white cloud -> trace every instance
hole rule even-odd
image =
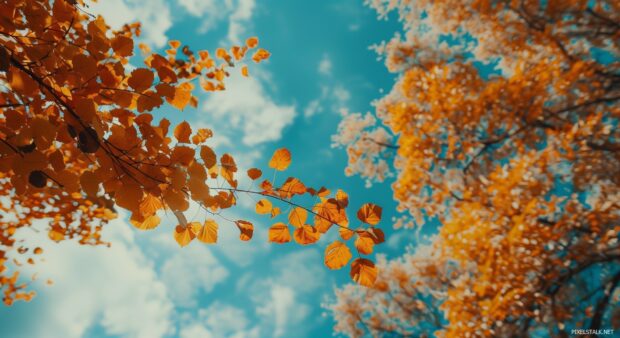
[[[317,250],[311,249],[306,249],[288,254],[272,262],[272,270],[269,278],[258,279],[248,274],[238,279],[237,292],[252,293],[252,301],[255,305],[255,313],[261,317],[260,330],[264,336],[267,332],[274,337],[287,336],[304,336],[304,331],[310,329],[311,321],[307,320],[311,312],[308,303],[315,301],[316,292],[321,286],[325,285],[327,277],[324,268],[321,264],[321,256]]]
[[[229,274],[228,270],[221,264],[204,244],[200,243],[192,243],[195,244],[184,248],[178,248],[174,254],[163,263],[161,270],[161,279],[167,285],[171,298],[176,305],[189,307],[197,305],[196,299],[200,291],[207,293],[211,292],[215,286],[225,281]]]
[[[216,337],[213,333],[199,323],[194,323],[190,325],[182,327],[179,334],[179,338],[194,338],[198,337],[203,338],[209,338]]]
[[[324,54],[318,66],[318,71],[320,74],[327,75],[331,75],[332,68],[332,64],[331,60],[327,54]]]
[[[304,304],[300,304],[296,299],[296,291],[291,287],[278,284],[271,285],[269,299],[256,309],[257,314],[263,315],[264,317],[273,319],[273,337],[280,337],[285,336],[290,326],[294,326],[301,323],[308,314],[308,306]]]
[[[206,123],[215,124],[219,133],[225,133],[232,139],[240,139],[246,146],[254,146],[262,143],[279,140],[284,128],[291,124],[296,114],[296,108],[292,105],[282,105],[275,102],[266,92],[260,79],[267,76],[256,73],[253,77],[245,78],[233,71],[227,82],[225,91],[210,93],[202,106],[205,115],[198,118],[198,124],[203,117]]]
[[[334,85],[335,86],[325,85],[321,86],[321,95],[308,103],[304,110],[304,117],[309,118],[325,110],[324,106],[326,103],[330,103],[329,110],[336,113],[346,106],[351,97],[350,91],[338,84]]]
[[[316,99],[311,101],[310,101],[304,110],[304,116],[306,117],[310,117],[314,115],[323,111],[323,108],[321,104],[321,99]]]
[[[227,37],[230,43],[239,44],[245,37],[242,35],[246,34],[246,28],[249,24],[254,12],[255,6],[255,0],[178,0],[179,4],[191,15],[196,17],[200,17],[202,22],[199,32],[204,33],[214,28],[222,21],[228,20],[228,32]]]
[[[105,239],[112,242],[111,248],[83,246],[71,241],[62,242],[58,244],[48,241],[45,230],[37,234],[27,233],[30,242],[39,242],[45,253],[45,260],[31,268],[32,272],[37,272],[42,280],[51,279],[55,283],[50,286],[41,286],[35,299],[28,306],[30,311],[37,314],[36,324],[20,326],[25,332],[14,332],[12,336],[47,336],[52,332],[59,337],[82,337],[89,328],[100,325],[107,334],[137,337],[161,337],[173,331],[171,316],[173,307],[167,295],[165,285],[158,280],[151,261],[146,258],[135,242],[130,226],[119,219],[110,223],[104,230]]]
[[[252,15],[255,5],[255,0],[239,0],[237,6],[235,10],[229,18],[229,25],[228,38],[232,43],[239,44],[243,38],[242,35],[246,33],[244,28],[248,26],[249,19],[251,19]]]
[[[138,0],[106,0],[92,3],[88,9],[92,13],[102,15],[107,23],[114,29],[120,29],[124,24],[138,21],[142,23],[141,29],[142,33],[141,38],[147,43],[159,47],[164,46],[167,41],[166,31],[172,26],[171,14],[169,7],[164,0],[150,0],[146,2]]]

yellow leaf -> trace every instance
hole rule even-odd
[[[271,214],[271,218],[273,218],[277,216],[281,213],[281,211],[279,207],[274,207],[273,209],[272,207]]]
[[[163,207],[161,200],[157,197],[150,194],[145,194],[144,197],[140,203],[140,205],[139,209],[141,214],[146,215],[152,215],[156,213],[157,211]]]
[[[271,212],[272,208],[272,204],[269,200],[265,199],[262,199],[258,201],[255,207],[256,213],[261,214],[266,214]]]
[[[286,169],[290,165],[291,161],[291,155],[289,150],[285,148],[282,148],[275,151],[269,163],[269,167],[273,168],[279,171],[282,171]]]
[[[204,224],[201,228],[199,233],[198,233],[197,237],[201,242],[208,243],[216,243],[218,236],[218,225],[215,221],[211,219],[207,219]]]
[[[326,248],[325,253],[325,265],[330,269],[339,269],[345,266],[352,257],[352,255],[348,247],[343,243],[339,241],[335,241]]]
[[[307,217],[307,211],[302,208],[298,207],[296,207],[289,213],[288,218],[290,224],[296,227],[300,227],[304,225],[306,223]]]
[[[303,225],[303,226],[296,229],[294,233],[294,238],[296,242],[302,245],[306,245],[314,243],[318,241],[320,237],[320,232],[312,226],[307,225]]]
[[[366,203],[358,210],[357,215],[358,219],[363,222],[368,224],[375,225],[379,223],[381,219],[382,208],[377,205],[370,203]]]
[[[159,225],[160,221],[160,218],[156,215],[150,215],[145,219],[141,222],[136,220],[130,219],[131,224],[135,226],[137,228],[141,230],[150,230],[155,228]]]
[[[351,265],[350,275],[353,280],[357,283],[364,286],[368,287],[372,287],[376,281],[377,275],[377,269],[372,261],[363,258],[355,259]]]
[[[276,223],[270,227],[268,235],[269,235],[269,242],[280,243],[286,243],[291,241],[291,237],[289,228],[286,224],[282,223]]]
[[[195,235],[194,235],[189,226],[188,227],[184,227],[180,225],[177,225],[175,229],[174,236],[175,239],[180,246],[183,247],[189,244],[193,239]]]
[[[189,143],[190,139],[189,138],[192,132],[192,130],[188,122],[184,121],[179,124],[176,127],[174,131],[174,135],[178,142],[183,143]]]

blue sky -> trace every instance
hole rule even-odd
[[[179,112],[166,107],[155,113],[159,117],[165,116],[175,123],[186,120],[194,126],[211,127],[216,135],[211,143],[219,153],[230,152],[244,168],[265,166],[274,149],[287,146],[293,154],[293,163],[288,172],[312,186],[326,185],[330,189],[341,188],[350,194],[352,211],[367,201],[384,206],[383,227],[389,235],[388,243],[377,247],[377,251],[392,256],[402,254],[414,235],[411,231],[392,232],[390,222],[394,208],[389,181],[366,189],[360,177],[345,177],[346,155],[344,150],[331,148],[331,135],[336,132],[341,108],[363,112],[372,110],[371,102],[382,95],[380,90],[390,90],[394,80],[368,46],[390,38],[398,28],[395,21],[379,21],[372,10],[363,6],[363,0],[320,1],[232,0],[102,0],[89,11],[100,13],[114,26],[137,20],[143,21],[143,40],[155,47],[163,47],[168,39],[177,39],[197,50],[227,46],[258,35],[261,45],[272,53],[270,61],[250,67],[251,79],[234,74],[225,93],[201,94],[199,108]],[[181,250],[171,237],[175,220],[167,217],[156,231],[142,232],[131,227],[123,214],[104,231],[105,238],[113,242],[111,248],[81,247],[73,243],[49,244],[43,233],[37,234],[46,252],[45,261],[35,266],[40,281],[54,280],[52,287],[38,281],[32,284],[39,294],[33,301],[0,308],[0,335],[10,337],[306,337],[331,336],[333,321],[323,314],[321,304],[336,286],[349,282],[348,269],[329,271],[323,265],[323,250],[334,234],[327,236],[314,246],[302,247],[292,243],[280,246],[269,245],[266,240],[268,220],[254,215],[252,199],[246,199],[226,216],[253,220],[257,228],[250,243],[239,242],[237,230],[221,222],[220,242],[216,247],[194,243]],[[200,221],[207,216],[195,209],[185,214]]]

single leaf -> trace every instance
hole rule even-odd
[[[217,158],[215,153],[210,147],[206,146],[201,146],[200,155],[204,163],[206,168],[209,169],[213,167],[217,162]]]
[[[132,71],[130,76],[128,80],[128,85],[138,92],[142,92],[151,87],[154,79],[154,74],[151,70],[144,68],[139,68]]]
[[[175,229],[174,236],[175,239],[180,246],[183,247],[187,245],[193,240],[194,236],[194,235],[189,226],[185,227],[181,226],[182,225],[177,225]]]
[[[326,248],[325,253],[325,265],[330,269],[339,269],[345,266],[352,257],[351,251],[349,249],[345,244],[339,241],[335,241]]]
[[[261,177],[262,173],[263,172],[259,169],[255,168],[252,168],[247,171],[247,173],[249,178],[253,180],[255,180]]]
[[[212,243],[216,243],[218,238],[218,225],[215,221],[211,219],[207,219],[204,224],[201,228],[199,234],[198,232],[197,238],[202,242],[211,244]]]
[[[290,198],[295,195],[301,195],[305,193],[307,189],[303,183],[298,179],[293,177],[289,177],[278,191],[280,196],[284,198]]]
[[[261,214],[267,214],[271,212],[272,208],[272,204],[269,200],[265,199],[262,199],[258,201],[255,207],[256,213]]]
[[[358,236],[356,240],[355,241],[355,246],[359,253],[367,255],[371,254],[373,250],[374,242],[372,238],[368,235],[358,234]]]
[[[275,218],[277,216],[281,213],[281,209],[278,207],[274,207],[273,209],[272,207],[271,214],[271,218]]]
[[[273,168],[279,171],[283,171],[283,170],[287,169],[291,162],[291,154],[289,150],[285,148],[282,148],[275,151],[269,163],[269,167]]]
[[[239,220],[234,223],[238,226],[238,227],[240,231],[240,240],[244,241],[248,241],[252,238],[253,234],[254,227],[252,223],[243,220]]]
[[[294,231],[294,238],[296,242],[302,245],[306,245],[314,243],[319,240],[321,234],[318,230],[311,226],[307,225],[303,225]]]
[[[291,241],[291,237],[289,228],[286,224],[282,223],[276,223],[270,227],[268,235],[270,237],[268,238],[269,242],[280,243],[286,243]]]
[[[300,227],[306,224],[307,217],[308,215],[307,211],[302,208],[298,207],[296,207],[289,213],[288,218],[290,224],[296,227]]]
[[[190,143],[190,136],[192,132],[192,130],[188,122],[184,121],[177,125],[174,131],[174,135],[178,142],[183,143]]]
[[[358,258],[353,261],[351,265],[350,276],[355,282],[361,285],[368,287],[372,287],[376,280],[378,271],[373,262],[367,259],[362,258]]]
[[[381,219],[382,208],[377,205],[370,203],[366,203],[358,210],[357,215],[358,219],[363,222],[368,224],[375,225],[379,223]]]
[[[256,37],[251,37],[246,40],[246,46],[249,48],[255,48],[258,44],[258,38]]]
[[[354,236],[356,232],[354,230],[347,227],[339,227],[339,233],[342,239],[346,241],[353,237],[353,234]]]

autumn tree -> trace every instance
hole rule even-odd
[[[292,176],[281,182],[262,180],[250,189],[239,189],[237,164],[230,154],[217,155],[208,143],[213,131],[206,129],[193,130],[185,120],[173,128],[167,119],[155,120],[150,111],[166,106],[180,110],[198,103],[193,89],[198,86],[207,91],[225,90],[224,82],[232,67],[241,66],[241,74],[248,76],[248,66],[243,64],[247,54],[257,63],[269,58],[269,51],[257,49],[258,38],[249,38],[244,45],[217,49],[214,55],[202,50],[195,52],[178,41],[169,41],[169,48],[162,53],[153,52],[145,45],[136,46],[136,39],[140,34],[140,23],[129,24],[116,31],[110,29],[102,17],[90,14],[85,0],[7,0],[0,3],[0,201],[0,286],[5,304],[30,299],[34,293],[26,289],[29,282],[19,277],[19,265],[36,263],[42,250],[28,242],[28,231],[46,231],[52,241],[74,240],[86,245],[105,244],[100,232],[120,207],[128,211],[131,223],[138,229],[149,230],[159,226],[161,212],[174,213],[179,224],[168,224],[179,246],[185,246],[195,239],[205,243],[216,243],[218,234],[218,222],[223,219],[239,229],[240,239],[246,241],[252,238],[255,225],[245,220],[230,220],[222,215],[222,210],[233,207],[240,193],[257,196],[256,213],[284,219],[270,227],[268,240],[277,243],[295,241],[302,245],[315,243],[335,223],[343,239],[330,245],[326,253],[326,265],[331,268],[343,268],[353,256],[345,241],[354,238],[358,256],[351,266],[351,277],[360,284],[371,285],[377,273],[373,263],[360,255],[371,253],[373,245],[383,241],[383,233],[376,227],[381,215],[380,206],[364,204],[356,215],[367,227],[350,229],[346,211],[348,196],[340,190],[332,194],[327,188],[313,189]],[[269,163],[272,170],[283,171],[291,164],[291,154],[284,148],[275,152]],[[203,221],[188,221],[184,213],[193,202],[214,216]],[[263,171],[254,167],[246,172],[250,180],[259,180]],[[295,198],[309,196],[310,204],[300,205]],[[142,55],[133,55],[138,48]]]
[[[336,330],[352,336],[434,335],[450,337],[550,335],[567,337],[571,329],[596,329],[619,327],[620,241],[620,105],[620,3],[616,1],[555,0],[545,1],[367,0],[382,18],[395,11],[404,27],[404,34],[376,47],[390,71],[400,75],[390,93],[376,102],[376,114],[346,114],[333,141],[346,149],[349,156],[348,174],[358,174],[373,183],[394,176],[393,195],[407,216],[396,223],[395,227],[438,227],[428,246],[423,246],[396,260],[382,262],[375,288],[365,290],[350,286],[338,290],[336,302],[328,306],[337,320]]]

